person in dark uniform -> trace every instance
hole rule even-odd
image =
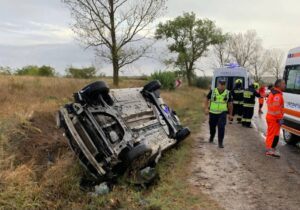
[[[235,82],[235,86],[231,93],[233,100],[233,116],[237,115],[237,119],[238,123],[241,123],[243,114],[243,97],[244,89],[243,84],[241,79],[237,79]]]
[[[227,113],[229,113],[229,120],[232,120],[232,109],[233,111],[232,102],[232,98],[229,90],[226,89],[226,81],[221,79],[218,83],[218,87],[210,91],[207,96],[206,103],[206,114],[209,114],[209,118],[210,138],[208,142],[213,143],[216,132],[216,127],[218,127],[218,144],[219,148],[224,148],[223,142],[225,133],[225,129],[227,117]]]
[[[255,84],[251,84],[248,89],[245,90],[243,94],[243,112],[242,125],[245,127],[250,127],[251,129],[251,122],[254,112],[255,103],[256,97],[260,98],[260,95],[255,88]]]

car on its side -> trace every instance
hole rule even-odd
[[[57,118],[57,126],[64,129],[70,146],[82,164],[94,178],[112,178],[127,171],[140,171],[148,167],[154,168],[156,164],[161,156],[162,152],[184,140],[189,136],[190,130],[182,126],[176,112],[166,105],[160,95],[159,90],[161,86],[160,81],[153,81],[149,83],[142,88],[110,89],[103,81],[98,81],[88,85],[81,90],[74,94],[74,102],[67,104],[58,111]]]

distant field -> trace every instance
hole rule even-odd
[[[146,190],[138,191],[132,187],[122,182],[115,186],[109,195],[96,197],[92,197],[79,189],[79,182],[83,172],[77,161],[68,147],[66,140],[62,135],[62,131],[55,129],[54,113],[62,105],[72,100],[72,94],[88,84],[92,80],[85,80],[58,78],[48,78],[5,76],[0,76],[0,199],[0,209],[120,209],[218,209],[217,205],[200,192],[189,185],[186,178],[189,174],[188,164],[192,156],[190,150],[194,142],[192,137],[176,149],[172,150],[164,156],[158,167],[161,177],[159,183]],[[194,132],[198,132],[203,117],[202,112],[203,89],[183,87],[174,91],[163,91],[162,95],[166,102],[177,111],[183,123],[191,127]],[[122,79],[119,87],[134,87],[143,86],[146,80]],[[110,86],[113,80],[104,78]]]

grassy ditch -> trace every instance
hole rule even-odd
[[[193,145],[193,135],[177,148],[171,150],[164,155],[158,166],[161,181],[147,189],[139,190],[122,182],[114,187],[108,195],[95,197],[79,190],[79,182],[83,172],[72,152],[69,148],[61,131],[55,129],[54,120],[54,112],[63,104],[71,99],[72,94],[87,84],[90,80],[82,80],[51,78],[12,77],[0,77],[0,87],[3,92],[0,96],[0,104],[2,108],[0,112],[0,209],[114,209],[217,209],[217,205],[197,189],[190,186],[187,178],[189,174],[188,166],[192,158],[191,149]],[[163,91],[162,96],[168,105],[176,110],[183,124],[189,126],[195,134],[199,131],[203,116],[201,105],[204,91],[196,88],[183,87],[174,91]],[[142,86],[145,81],[139,80],[123,80],[120,87],[127,87]],[[111,80],[107,79],[107,83],[111,84]]]

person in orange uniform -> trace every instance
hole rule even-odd
[[[279,152],[275,149],[279,141],[280,129],[281,126],[283,122],[283,116],[284,102],[283,93],[282,93],[285,89],[286,85],[284,80],[280,79],[275,82],[275,86],[271,91],[268,98],[267,102],[268,110],[266,117],[267,125],[268,126],[266,140],[266,155],[269,156],[276,157],[280,157],[280,156]]]
[[[259,102],[259,109],[258,114],[263,114],[263,113],[262,109],[264,104],[264,100],[266,96],[265,86],[262,84],[258,91],[260,95]]]

